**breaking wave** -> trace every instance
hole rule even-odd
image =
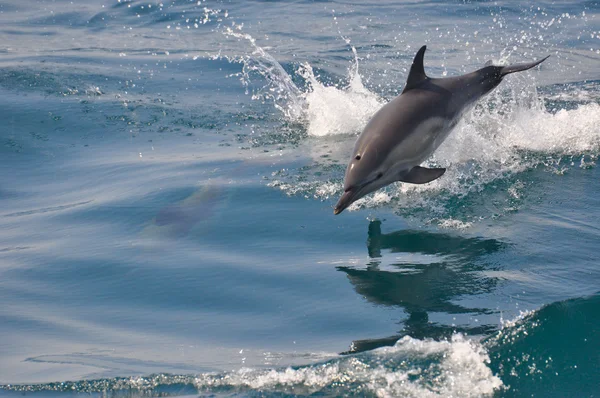
[[[263,370],[246,368],[231,372],[194,375],[175,375],[161,374],[144,377],[134,377],[29,385],[0,386],[4,389],[23,392],[64,391],[83,393],[93,393],[111,391],[112,395],[175,395],[207,393],[231,396],[280,396],[287,393],[296,396],[320,395],[327,396],[426,397],[450,396],[473,397],[488,396],[503,386],[501,380],[493,374],[489,366],[489,356],[481,343],[456,334],[448,341],[420,340],[405,336],[392,347],[386,347],[355,355],[341,356],[326,362],[305,366]]]
[[[596,295],[552,303],[537,310],[524,312],[510,320],[500,320],[499,329],[484,339],[472,339],[456,333],[447,340],[418,339],[406,336],[398,340],[395,345],[349,355],[316,356],[318,362],[302,366],[267,368],[243,368],[232,371],[182,375],[164,374],[36,384],[0,385],[0,390],[31,394],[53,392],[66,392],[78,394],[110,393],[113,397],[202,395],[219,396],[256,396],[267,397],[296,396],[439,397],[526,396],[539,392],[539,381],[552,384],[557,395],[569,395],[572,391],[572,379],[580,379],[577,389],[582,395],[592,395],[597,389],[597,360],[588,353],[598,351],[598,342],[594,335],[599,320],[588,315],[600,305],[600,295]],[[581,341],[585,344],[574,345],[572,341]]]

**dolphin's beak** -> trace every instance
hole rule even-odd
[[[357,192],[351,189],[350,189],[343,194],[338,201],[335,207],[334,208],[334,215],[338,215],[355,201],[356,193]]]

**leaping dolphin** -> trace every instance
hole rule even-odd
[[[340,213],[358,199],[391,183],[398,181],[419,184],[431,182],[444,174],[446,168],[427,168],[418,166],[424,161],[438,148],[458,122],[463,114],[474,105],[476,101],[499,85],[503,78],[508,74],[527,70],[536,66],[548,58],[546,57],[536,62],[499,66],[488,64],[481,69],[462,76],[446,78],[430,78],[425,74],[423,62],[426,46],[422,46],[417,53],[412,64],[406,84],[401,94],[376,112],[359,137],[355,145],[351,160],[347,167],[344,182],[344,192],[334,208],[334,215]]]

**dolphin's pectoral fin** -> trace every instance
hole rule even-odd
[[[423,184],[428,183],[440,177],[445,173],[446,169],[444,168],[432,168],[432,169],[419,166],[415,166],[405,175],[398,181],[416,184]]]

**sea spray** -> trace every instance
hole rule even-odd
[[[240,25],[234,25],[234,28],[226,27],[223,33],[227,36],[246,41],[250,46],[251,52],[245,55],[229,58],[227,58],[231,61],[242,63],[242,70],[238,75],[242,84],[248,89],[250,85],[252,75],[256,74],[260,76],[264,79],[264,86],[253,89],[252,99],[257,100],[263,100],[271,101],[276,109],[280,111],[286,119],[293,121],[297,121],[304,118],[304,107],[303,94],[293,82],[290,76],[278,61],[264,49],[256,44],[256,40],[251,35],[243,33]]]

